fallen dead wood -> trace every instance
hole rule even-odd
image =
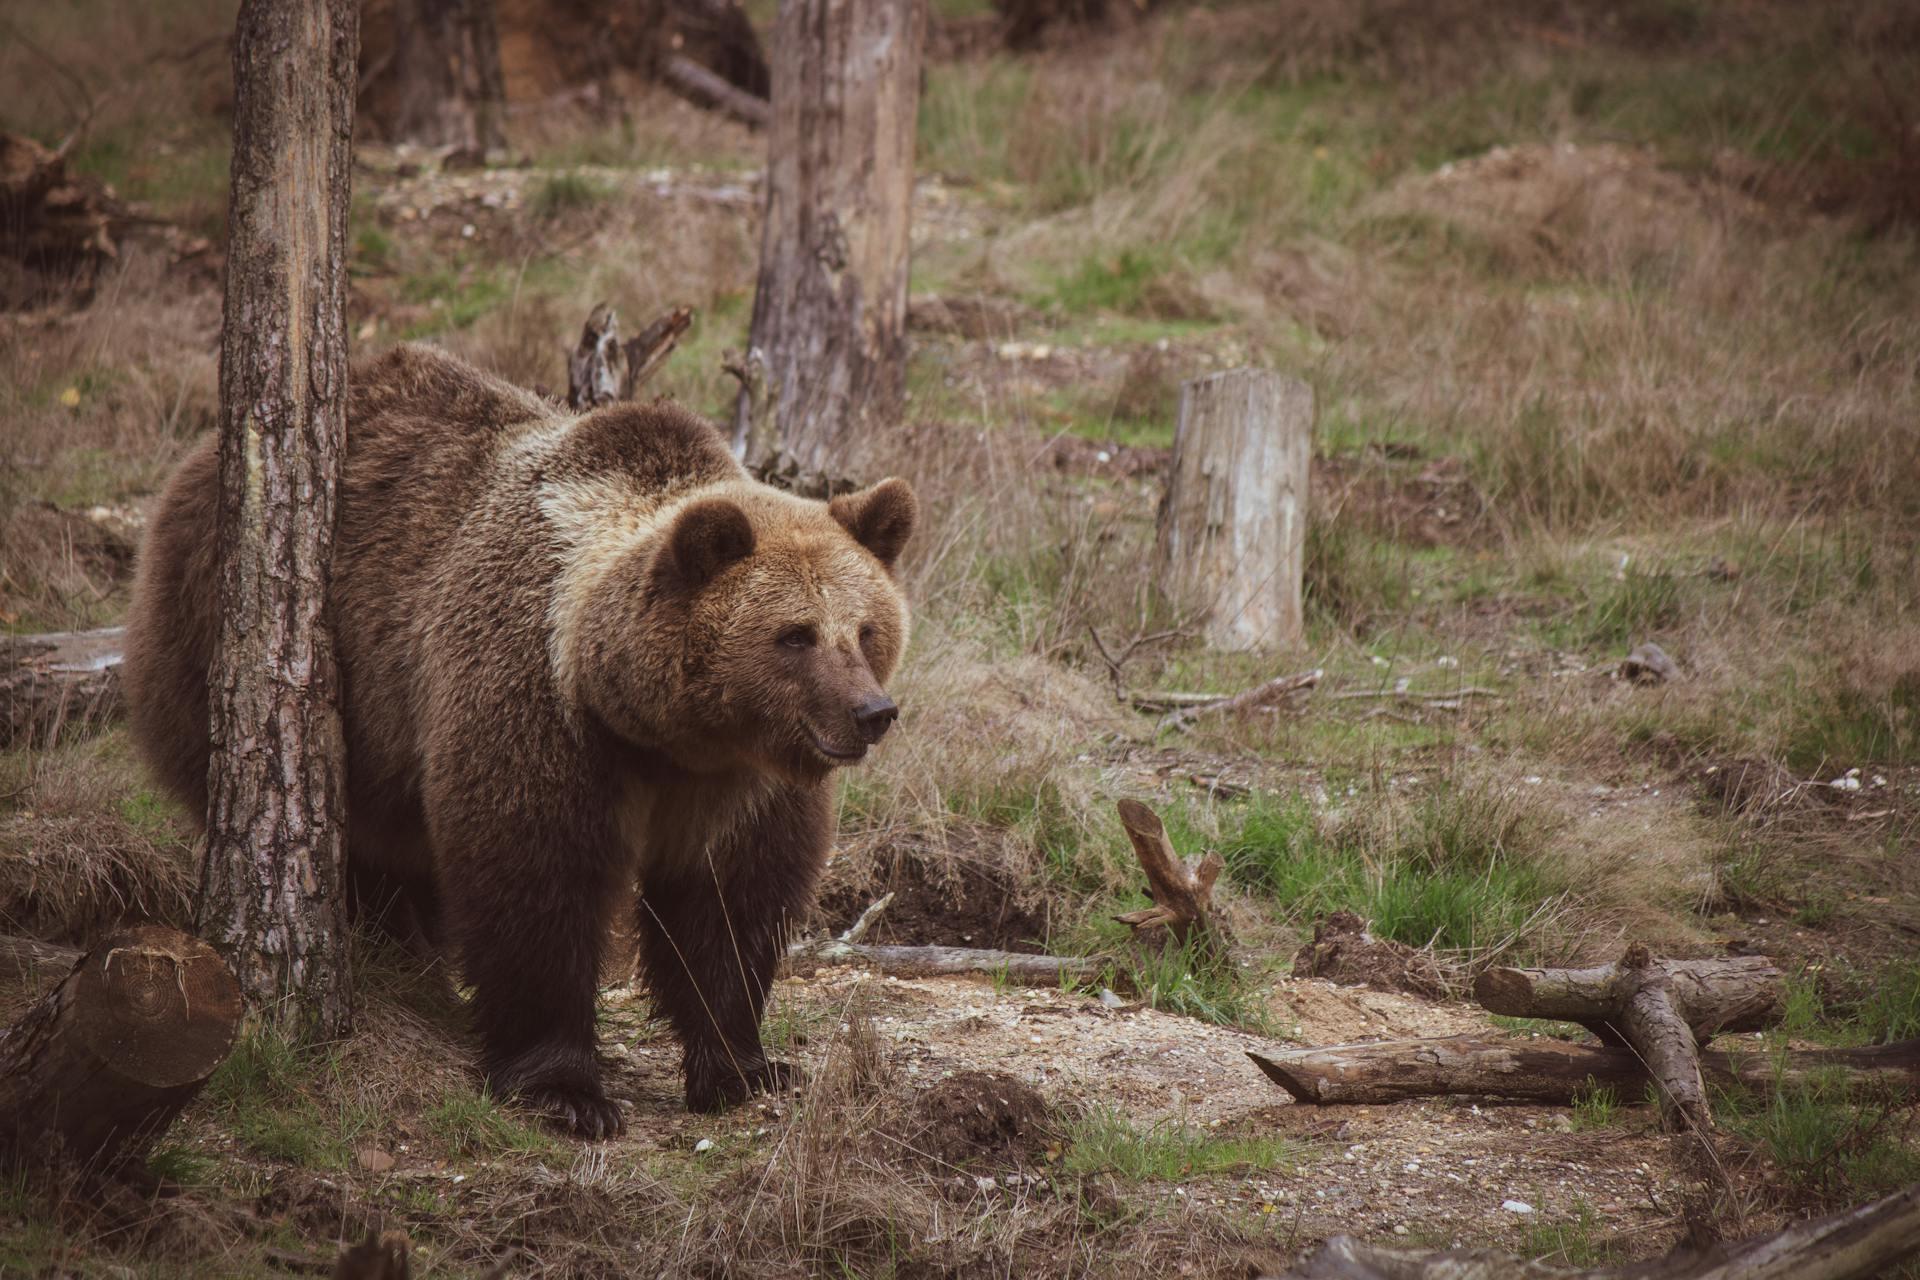
[[[660,76],[666,84],[699,106],[716,109],[754,128],[765,129],[770,119],[769,101],[737,87],[715,72],[685,56],[672,54],[661,63]]]
[[[1280,697],[1314,687],[1325,675],[1321,668],[1301,673],[1280,676],[1235,695],[1221,697],[1214,701],[1185,706],[1163,718],[1158,728],[1184,731],[1194,719],[1204,715],[1229,714],[1270,703]]]
[[[66,164],[79,131],[53,151],[22,135],[0,131],[0,265],[0,310],[29,305],[61,293],[90,294],[99,271],[119,256],[113,233],[125,217],[98,182],[70,173]]]
[[[1329,1240],[1289,1271],[1265,1280],[1546,1280],[1551,1277],[1581,1277],[1587,1280],[1863,1280],[1888,1274],[1893,1265],[1920,1252],[1920,1184],[1871,1203],[1825,1217],[1795,1224],[1777,1233],[1701,1254],[1682,1251],[1661,1260],[1587,1270],[1562,1269],[1487,1250],[1457,1250],[1438,1254],[1369,1244],[1344,1235]]]
[[[1573,1021],[1585,1025],[1605,1039],[1614,1039],[1600,1028],[1618,1015],[1639,976],[1617,964],[1583,969],[1553,969],[1502,967],[1485,970],[1474,982],[1474,999],[1490,1012],[1507,1016]],[[1669,978],[1693,1034],[1704,1040],[1719,1032],[1757,1031],[1775,1024],[1783,1010],[1784,976],[1769,958],[1753,956],[1695,960],[1659,960],[1652,963]]]
[[[1117,806],[1122,824],[1148,881],[1153,907],[1116,915],[1115,919],[1132,927],[1136,933],[1163,926],[1181,943],[1211,938],[1216,932],[1210,916],[1211,890],[1225,864],[1217,853],[1208,853],[1197,866],[1189,866],[1175,851],[1159,817],[1145,805],[1130,799],[1121,799]]]
[[[50,633],[0,639],[0,750],[17,745],[50,746],[65,734],[93,729],[120,716],[123,707],[117,671],[122,655],[125,628],[115,627],[92,631]]]
[[[1333,1046],[1249,1056],[1259,1069],[1300,1103],[1314,1105],[1379,1105],[1432,1096],[1476,1096],[1547,1105],[1568,1105],[1597,1086],[1615,1088],[1622,1098],[1638,1098],[1650,1078],[1639,1056],[1631,1048],[1552,1041],[1485,1041],[1463,1036]],[[1839,1081],[1852,1088],[1920,1098],[1920,1039],[1864,1048],[1770,1052],[1706,1051],[1698,1056],[1705,1078],[1718,1086],[1743,1086],[1761,1093],[1786,1085]]]
[[[1780,972],[1767,959],[1754,957],[1688,962],[1655,960],[1644,946],[1635,943],[1616,965],[1595,969],[1493,969],[1476,980],[1475,997],[1492,1012],[1524,1017],[1561,1018],[1579,1022],[1610,1044],[1630,1046],[1646,1065],[1659,1091],[1664,1115],[1673,1126],[1704,1135],[1713,1127],[1699,1061],[1700,1041],[1723,1029],[1756,1029],[1778,1019],[1783,997]]]
[[[1419,703],[1434,706],[1447,706],[1461,703],[1470,698],[1502,699],[1506,696],[1499,691],[1475,686],[1469,686],[1442,693],[1421,693],[1400,689],[1368,690],[1345,690],[1325,695],[1332,700],[1393,700]]]
[[[678,306],[661,316],[636,337],[623,343],[620,338],[616,311],[604,301],[596,306],[585,323],[578,346],[569,358],[568,407],[581,411],[632,398],[671,354],[692,323],[692,309]]]
[[[19,935],[0,935],[0,974],[5,974],[10,981],[32,982],[63,975],[70,971],[83,954],[79,950]]]
[[[216,952],[203,941],[159,926],[140,926],[118,933],[86,954],[69,974],[0,1036],[0,1159],[37,1160],[60,1155],[79,1163],[109,1164],[135,1154],[165,1128],[230,1052],[243,1010],[238,982]]]
[[[1020,985],[1057,985],[1063,981],[1086,981],[1098,977],[1105,965],[1099,959],[1018,953],[1000,950],[936,946],[874,945],[848,941],[841,937],[797,942],[789,947],[785,961],[789,972],[805,972],[818,965],[862,965],[881,973],[907,977],[921,977],[986,974]]]

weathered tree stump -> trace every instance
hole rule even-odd
[[[1464,1036],[1331,1046],[1249,1056],[1268,1077],[1304,1105],[1378,1105],[1431,1096],[1476,1096],[1549,1105],[1567,1105],[1595,1086],[1615,1086],[1624,1098],[1638,1097],[1650,1077],[1634,1050],[1604,1045],[1575,1045],[1560,1041],[1483,1041]],[[1764,1095],[1781,1086],[1836,1079],[1852,1088],[1920,1098],[1920,1040],[1852,1049],[1786,1051],[1781,1053],[1704,1051],[1698,1058],[1705,1078],[1719,1086],[1741,1085]]]
[[[904,406],[909,237],[915,127],[926,7],[922,0],[782,0],[774,33],[766,212],[749,345],[765,361],[764,385],[780,389],[773,406],[777,457],[746,455],[748,465],[777,474],[844,475],[865,438],[897,421]],[[745,441],[756,404],[745,386],[736,406],[736,438]]]
[[[1819,1219],[1797,1223],[1777,1233],[1701,1254],[1684,1250],[1666,1259],[1586,1270],[1563,1269],[1487,1250],[1462,1250],[1437,1253],[1369,1244],[1344,1235],[1330,1239],[1288,1272],[1265,1280],[1547,1280],[1580,1277],[1590,1280],[1865,1280],[1889,1274],[1893,1265],[1920,1252],[1920,1185],[1862,1206]]]
[[[47,748],[65,736],[86,732],[116,719],[124,709],[117,671],[121,659],[124,628],[115,627],[85,632],[64,632],[0,639],[0,750],[19,745]]]
[[[0,1037],[0,1155],[25,1162],[59,1156],[80,1162],[105,1164],[133,1156],[166,1127],[230,1052],[242,1014],[241,990],[229,969],[207,943],[166,928],[142,925],[116,935],[87,953],[63,980]]]
[[[1125,798],[1116,804],[1122,824],[1148,881],[1153,906],[1113,917],[1139,933],[1163,927],[1180,943],[1218,941],[1218,933],[1210,914],[1212,888],[1225,864],[1217,853],[1208,853],[1197,866],[1191,866],[1178,856],[1158,816],[1147,805]]]
[[[1306,383],[1264,369],[1240,368],[1183,384],[1171,468],[1159,515],[1154,577],[1159,590],[1179,611],[1198,614],[1208,643],[1229,650],[1284,649],[1303,643],[1302,589],[1314,395]]]
[[[494,0],[398,0],[394,6],[395,28],[392,81],[396,94],[390,125],[390,139],[435,147],[448,146],[481,159],[505,148],[505,94]]]
[[[622,400],[630,400],[671,354],[692,323],[692,308],[678,307],[664,314],[633,339],[621,342],[615,310],[605,302],[596,305],[584,326],[579,343],[569,359],[568,407],[580,412]]]
[[[113,230],[122,213],[95,181],[68,172],[67,156],[78,134],[52,151],[24,135],[0,132],[0,257],[10,269],[0,273],[0,311],[41,301],[50,295],[72,292],[84,297],[90,293],[98,271],[118,257]]]

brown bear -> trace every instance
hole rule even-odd
[[[687,1105],[712,1110],[788,1080],[789,1068],[765,1058],[758,1029],[784,928],[807,908],[834,830],[832,771],[861,759],[897,716],[883,689],[907,640],[908,612],[893,569],[917,517],[913,491],[898,478],[820,503],[751,480],[711,424],[670,403],[612,405],[577,418],[428,347],[404,346],[358,372],[350,396],[346,458],[330,595],[348,748],[349,863],[357,910],[388,901],[445,933],[470,983],[488,1080],[596,1138],[621,1129],[620,1112],[603,1091],[596,1057],[595,994],[614,905],[640,896],[635,929],[651,997],[681,1039]],[[205,813],[209,740],[207,676],[217,636],[217,450],[211,440],[186,459],[160,499],[141,556],[122,670],[135,740],[162,780],[196,815]]]

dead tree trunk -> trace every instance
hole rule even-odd
[[[1890,1274],[1893,1265],[1920,1252],[1920,1186],[1914,1186],[1863,1206],[1791,1226],[1778,1233],[1700,1254],[1685,1250],[1665,1259],[1589,1270],[1568,1270],[1487,1250],[1462,1250],[1437,1253],[1369,1244],[1344,1235],[1332,1238],[1283,1275],[1265,1280],[1552,1280],[1556,1278],[1592,1280],[1865,1280]]]
[[[926,21],[924,0],[781,0],[775,33],[766,211],[750,343],[767,366],[766,386],[780,391],[771,409],[779,438],[768,456],[745,456],[759,470],[804,477],[842,474],[871,433],[896,421],[903,409],[912,171],[920,61]],[[744,387],[736,408],[735,450],[743,454],[755,405]]]
[[[1596,1086],[1615,1087],[1623,1098],[1637,1098],[1650,1077],[1633,1049],[1552,1041],[1487,1041],[1456,1037],[1331,1046],[1248,1057],[1299,1103],[1315,1105],[1379,1105],[1432,1096],[1478,1096],[1548,1105],[1567,1105]],[[1698,1059],[1705,1078],[1718,1086],[1739,1085],[1764,1095],[1782,1086],[1834,1079],[1852,1088],[1920,1099],[1920,1040],[1861,1048],[1773,1052],[1702,1052]]]
[[[1756,1030],[1779,1017],[1782,993],[1780,972],[1764,958],[1685,962],[1654,960],[1643,946],[1635,944],[1615,966],[1589,970],[1492,969],[1476,980],[1475,997],[1490,1011],[1514,1016],[1564,1018],[1582,1023],[1608,1043],[1631,1046],[1641,1057],[1658,1087],[1667,1119],[1702,1134],[1713,1127],[1699,1064],[1699,1043],[1719,1030]]]
[[[630,400],[667,359],[692,323],[692,308],[678,307],[664,314],[633,339],[621,342],[615,309],[603,302],[591,311],[575,351],[569,358],[568,407],[582,412],[622,400]]]
[[[505,99],[494,0],[401,0],[397,3],[393,72],[399,95],[393,111],[391,138],[428,146],[450,146],[482,156],[505,148],[503,126]]]
[[[238,983],[217,954],[202,941],[158,926],[140,926],[112,937],[82,958],[65,979],[0,1036],[0,1157],[32,1161],[59,1156],[81,1163],[109,1163],[134,1155],[165,1128],[230,1052],[243,1008]]]
[[[344,747],[338,711],[338,676],[325,606],[344,438],[347,383],[345,271],[358,15],[357,0],[244,0],[234,47],[235,117],[229,253],[221,361],[221,637],[210,680],[212,735],[207,854],[197,912],[199,929],[228,959],[249,1001],[269,1019],[300,1033],[332,1038],[348,1027],[349,989],[343,907]]]
[[[1229,650],[1285,649],[1303,642],[1302,583],[1314,399],[1308,384],[1267,370],[1243,367],[1183,384],[1171,467],[1158,521],[1155,579],[1160,591],[1177,609],[1198,614],[1208,643]]]

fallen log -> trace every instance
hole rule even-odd
[[[770,105],[767,99],[740,89],[715,72],[685,56],[671,55],[662,62],[660,72],[662,79],[677,92],[699,106],[718,110],[755,129],[765,129],[770,119]]]
[[[121,660],[125,628],[113,627],[93,631],[51,633],[0,638],[0,750],[17,746],[49,747],[66,735],[96,728],[118,717],[124,711],[117,670]]]
[[[1064,981],[1089,981],[1098,977],[1106,966],[1100,959],[1017,953],[1000,950],[936,946],[874,945],[848,941],[841,937],[796,942],[789,947],[786,957],[787,972],[805,972],[818,965],[862,965],[881,973],[905,977],[925,977],[986,974],[1020,985],[1057,985]]]
[[[1436,1254],[1369,1244],[1346,1235],[1327,1241],[1288,1272],[1263,1280],[1547,1280],[1556,1276],[1589,1280],[1865,1280],[1888,1274],[1893,1265],[1920,1252],[1920,1184],[1868,1204],[1789,1227],[1777,1233],[1700,1254],[1686,1250],[1660,1260],[1586,1270],[1562,1269],[1488,1250],[1459,1250]]]
[[[158,926],[137,926],[115,935],[87,953],[65,978],[0,1036],[0,1160],[37,1161],[58,1155],[85,1164],[106,1165],[138,1155],[198,1091],[231,1049],[243,1010],[238,982],[216,952],[201,940]]]
[[[79,950],[19,935],[0,935],[0,972],[12,981],[32,983],[66,975],[84,954]]]
[[[1671,982],[1676,999],[1696,1037],[1704,1040],[1717,1033],[1762,1030],[1777,1023],[1784,1006],[1784,976],[1768,957],[1751,956],[1700,960],[1661,960],[1653,963]],[[1616,964],[1586,969],[1491,968],[1474,980],[1474,999],[1490,1012],[1508,1016],[1572,1021],[1583,1025],[1608,1023],[1620,1014],[1629,990],[1639,979]]]
[[[1196,867],[1187,865],[1176,853],[1159,817],[1145,805],[1130,799],[1121,799],[1116,807],[1136,856],[1148,880],[1152,907],[1118,915],[1113,918],[1132,927],[1136,933],[1163,926],[1181,943],[1212,938],[1217,933],[1209,915],[1212,888],[1225,864],[1217,853],[1208,853]]]
[[[1314,687],[1324,675],[1322,668],[1305,672],[1280,676],[1235,695],[1176,709],[1161,720],[1158,728],[1184,731],[1194,719],[1204,715],[1229,714],[1270,703],[1280,697]]]
[[[1249,1057],[1263,1073],[1300,1103],[1311,1105],[1380,1105],[1433,1096],[1475,1096],[1548,1105],[1568,1105],[1595,1087],[1613,1087],[1622,1098],[1639,1098],[1650,1077],[1634,1050],[1606,1045],[1577,1045],[1559,1041],[1485,1041],[1463,1036],[1330,1046]],[[1698,1058],[1706,1080],[1720,1087],[1741,1086],[1763,1093],[1780,1087],[1839,1081],[1849,1088],[1920,1098],[1920,1039],[1877,1046],[1836,1050],[1706,1051]]]

